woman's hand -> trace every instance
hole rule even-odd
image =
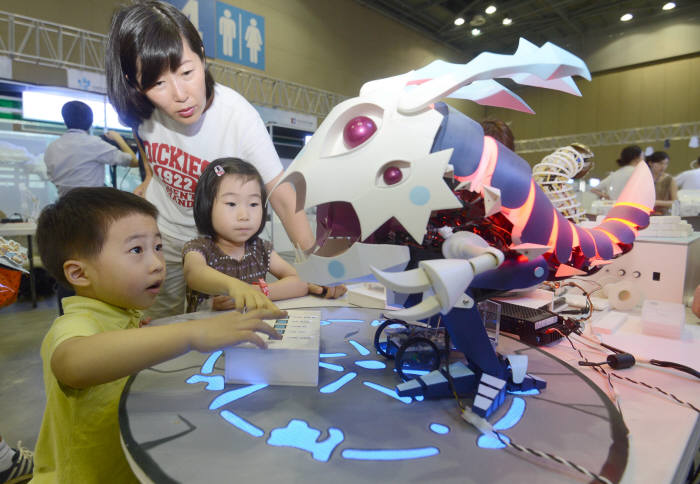
[[[146,190],[150,182],[152,177],[148,176],[147,176],[142,183],[135,188],[133,193],[140,197],[145,198]]]
[[[340,297],[344,295],[347,290],[346,286],[342,285],[342,284],[334,286],[322,286],[308,282],[309,294],[313,295],[327,299],[335,299]]]

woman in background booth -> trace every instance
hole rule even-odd
[[[616,162],[620,168],[610,174],[604,179],[600,183],[597,187],[591,188],[591,192],[604,199],[616,200],[619,196],[622,190],[634,171],[634,167],[640,162],[644,161],[642,150],[639,146],[633,145],[624,148],[621,152],[620,157]]]
[[[675,177],[676,184],[679,190],[696,190],[700,189],[700,157],[690,162],[690,170],[686,170]]]
[[[309,249],[315,243],[311,228],[303,211],[296,213],[296,196],[292,185],[284,184],[272,191],[282,175],[283,168],[262,120],[257,112],[241,95],[229,88],[215,83],[206,65],[203,42],[197,30],[181,11],[169,4],[157,1],[146,1],[122,7],[114,13],[108,38],[106,72],[109,98],[123,122],[129,125],[142,143],[148,161],[146,180],[135,190],[158,208],[160,214],[158,222],[163,238],[163,246],[167,267],[167,277],[158,299],[147,314],[152,317],[162,317],[184,312],[185,284],[182,267],[182,250],[185,243],[197,237],[192,211],[195,190],[199,176],[210,161],[222,157],[240,157],[252,163],[261,174],[273,208],[280,218],[291,240],[302,249]]]
[[[654,180],[656,196],[656,202],[653,210],[659,214],[668,214],[674,201],[678,199],[677,193],[678,189],[674,178],[666,172],[669,162],[669,158],[667,153],[662,151],[656,151],[646,159]]]

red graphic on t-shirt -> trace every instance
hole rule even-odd
[[[174,202],[186,208],[192,208],[194,199],[194,194],[199,176],[210,162],[192,155],[173,145],[144,141],[144,145],[147,151],[155,175],[164,183],[167,193]]]

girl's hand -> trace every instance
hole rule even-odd
[[[347,290],[346,286],[342,285],[342,284],[334,286],[322,286],[311,283],[308,282],[309,294],[313,295],[327,299],[335,299],[340,297],[344,295]]]
[[[243,314],[231,312],[200,320],[195,320],[187,322],[190,327],[190,349],[202,352],[208,352],[246,342],[250,342],[261,348],[267,348],[266,342],[258,333],[265,333],[272,339],[282,339],[281,335],[274,330],[269,324],[265,323],[262,319],[277,319],[286,317],[287,313],[278,309],[272,310],[266,310],[260,309]]]
[[[279,309],[262,293],[258,287],[232,278],[229,288],[228,295],[235,300],[235,309],[241,311],[245,308],[248,310],[261,309],[265,309],[273,311],[279,311]]]
[[[215,311],[226,311],[233,310],[236,308],[235,304],[235,300],[227,296],[219,295],[212,297],[212,309]]]

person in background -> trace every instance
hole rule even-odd
[[[44,161],[49,179],[56,185],[59,196],[63,196],[69,190],[76,187],[89,187],[104,186],[105,178],[105,165],[138,166],[138,161],[133,151],[116,131],[106,131],[105,136],[115,142],[119,148],[95,136],[88,134],[93,122],[93,112],[88,105],[80,101],[69,101],[63,105],[61,112],[65,124],[68,129],[61,137],[49,144],[44,155]]]
[[[36,448],[33,483],[76,483],[125,484],[138,482],[128,463],[121,446],[118,416],[119,401],[129,375],[190,351],[208,352],[248,341],[263,349],[268,345],[261,335],[277,340],[282,337],[262,319],[283,318],[287,313],[274,309],[249,311],[245,314],[230,312],[199,320],[156,326],[142,326],[142,311],[154,302],[165,277],[165,267],[159,230],[156,223],[157,209],[148,201],[131,193],[107,187],[92,188],[86,187],[72,190],[42,211],[38,221],[37,241],[44,266],[61,283],[73,287],[77,295],[64,299],[65,314],[54,321],[43,340],[41,347],[46,404]]]
[[[17,444],[17,448],[12,448],[0,437],[0,484],[11,484],[23,482],[31,478],[33,473],[34,462],[32,453],[21,445],[21,441]]]
[[[311,248],[316,242],[304,211],[296,212],[296,192],[288,182],[272,190],[282,177],[283,167],[259,113],[237,92],[215,82],[206,65],[203,42],[197,30],[183,13],[172,5],[157,1],[145,1],[121,7],[113,17],[107,44],[106,73],[109,98],[123,122],[132,127],[144,146],[148,161],[144,183],[134,191],[154,204],[160,212],[159,225],[163,235],[163,244],[168,276],[158,298],[148,314],[155,318],[181,313],[185,310],[185,282],[182,263],[182,250],[185,243],[198,237],[192,211],[198,177],[211,161],[224,157],[238,157],[251,163],[260,173],[270,197],[270,204],[279,217],[292,242],[303,250]]]
[[[690,163],[690,170],[686,170],[675,177],[675,181],[679,190],[696,190],[700,189],[700,157]]]
[[[636,165],[644,160],[642,149],[638,146],[632,145],[624,148],[621,152],[620,157],[616,162],[620,168],[603,179],[597,187],[591,188],[591,192],[604,199],[616,200],[619,196],[633,172]]]
[[[504,121],[498,120],[482,120],[481,125],[484,131],[484,135],[492,137],[511,150],[515,153],[514,136],[510,128]]]
[[[674,201],[678,199],[676,182],[672,176],[666,173],[669,162],[669,158],[667,153],[662,151],[656,151],[646,159],[654,180],[656,196],[654,211],[660,214],[668,214]]]

